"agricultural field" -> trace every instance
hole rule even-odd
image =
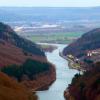
[[[83,33],[84,32],[69,32],[67,33],[60,33],[46,34],[41,34],[43,35],[39,34],[35,34],[31,36],[33,37],[28,37],[34,42],[39,42],[42,43],[40,42],[45,43],[59,43],[64,44],[68,43],[66,44],[70,43],[80,37]]]

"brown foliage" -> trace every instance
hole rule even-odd
[[[64,93],[67,94],[69,92],[69,94],[72,98],[73,96],[75,100],[100,100],[100,63],[95,64],[92,66],[95,67],[91,70],[84,73],[85,74],[78,76],[80,77],[74,77],[72,82],[70,86],[68,87],[68,91]],[[68,96],[66,95],[65,94],[65,98],[68,98]]]
[[[11,79],[6,75],[5,74],[0,72],[0,100],[37,100],[37,96],[36,98],[35,94],[32,94],[29,90],[28,92],[28,88],[27,90],[26,88],[15,81]]]

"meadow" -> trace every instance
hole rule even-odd
[[[31,36],[33,37],[30,37],[33,42],[39,42],[42,43],[40,42],[45,43],[59,43],[64,44],[68,43],[66,44],[70,43],[80,37],[83,33],[84,32],[69,32],[65,33],[58,33],[44,34],[40,35],[42,34],[35,34]]]

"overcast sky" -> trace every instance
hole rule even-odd
[[[0,0],[0,6],[28,6],[31,7],[29,6],[34,7],[40,6],[41,8],[42,6],[45,7],[43,6],[50,7],[83,7],[96,6],[100,6],[100,0]]]

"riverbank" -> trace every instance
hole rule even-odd
[[[92,65],[89,66],[93,68],[92,69],[83,73],[84,74],[76,74],[73,78],[71,83],[64,92],[64,96],[66,100],[99,100],[100,98],[100,92],[99,94],[100,88],[100,69],[99,65],[100,67],[100,62],[96,62],[98,63],[95,63]]]
[[[75,62],[75,57],[73,57],[73,59],[67,56],[64,56],[62,52],[59,52],[59,55],[64,59],[68,61],[68,65],[70,69],[74,69],[79,71],[83,71],[82,72],[86,70],[84,69],[82,68],[84,67],[81,67],[80,63],[76,61]]]
[[[30,90],[33,92],[39,91],[48,90],[50,86],[56,79],[56,72],[55,67],[52,63],[48,62],[46,63],[49,64],[49,69],[44,71],[45,72],[41,72],[35,75],[34,76],[32,80],[27,77],[27,75],[23,75],[23,76],[20,83],[21,84],[25,86]],[[46,67],[48,67],[47,65]]]
[[[41,47],[39,48],[43,48],[41,49],[45,52],[52,52],[58,48],[58,47],[53,45],[47,44],[37,44]]]

